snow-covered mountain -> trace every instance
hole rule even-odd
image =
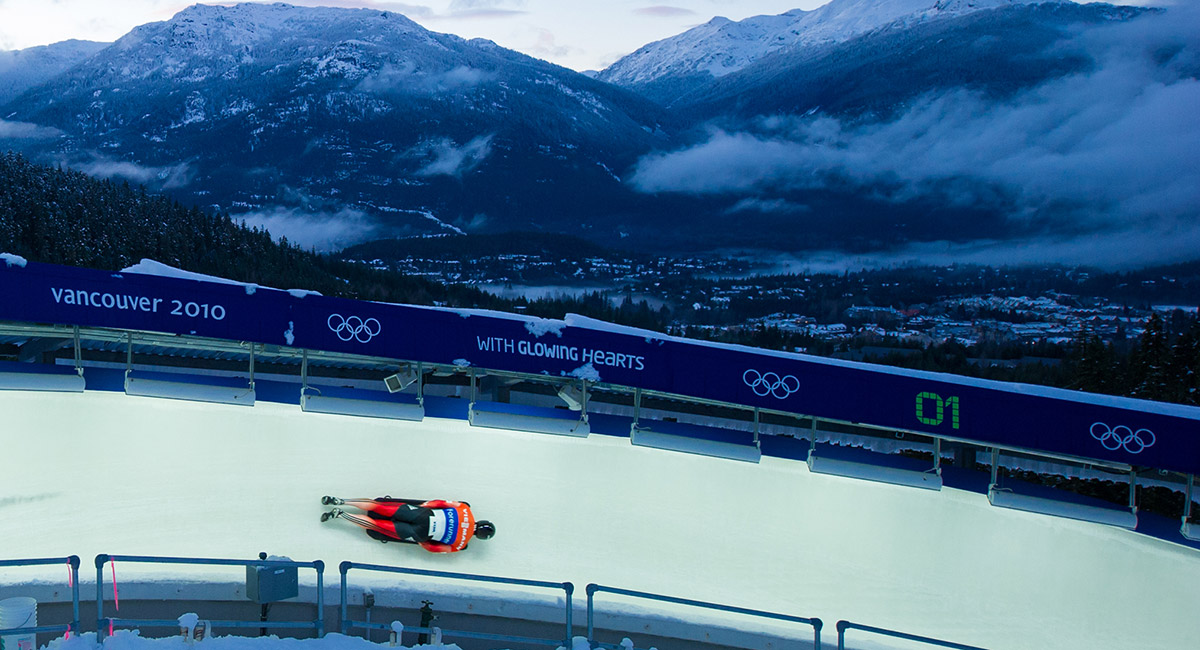
[[[918,97],[968,87],[1001,98],[1068,74],[1078,74],[1094,64],[1082,50],[1053,47],[1081,30],[1130,20],[1148,11],[1140,7],[1054,2],[971,13],[951,19],[919,22],[903,28],[874,30],[848,40],[777,53],[728,75],[714,79],[674,99],[670,107],[694,120],[722,119],[727,122],[764,116],[815,114],[857,116],[866,113],[879,120],[906,108]]]
[[[598,79],[632,89],[664,103],[699,85],[740,70],[770,55],[817,45],[841,43],[868,32],[885,27],[907,27],[924,22],[960,16],[977,11],[1046,1],[1042,0],[834,0],[811,11],[797,9],[778,15],[757,16],[736,22],[720,17],[675,36],[651,43],[620,59],[598,74]]]
[[[336,214],[388,233],[453,232],[486,224],[505,229],[530,227],[532,218],[548,214],[577,220],[604,206],[604,199],[577,206],[579,188],[601,186],[600,196],[620,195],[621,185],[612,170],[628,166],[642,151],[669,142],[663,127],[668,118],[657,106],[624,90],[484,41],[430,32],[400,14],[375,10],[244,4],[235,6],[191,6],[168,21],[140,26],[107,48],[0,109],[6,119],[56,129],[66,135],[43,144],[41,152],[89,172],[112,173],[167,189],[183,200],[262,217],[322,220]]]
[[[20,50],[0,51],[0,107],[29,88],[57,75],[94,54],[108,45],[107,43],[77,40],[67,40],[59,43]]]
[[[397,13],[363,9],[300,8],[284,5],[194,6],[165,22],[145,25],[0,107],[0,124],[33,159],[150,185],[190,204],[215,207],[303,243],[353,243],[408,235],[525,230],[570,234],[610,246],[679,251],[730,249],[876,251],[941,242],[1003,241],[1125,228],[1136,232],[1151,217],[1200,238],[1195,211],[1194,107],[1200,13],[1066,2],[1028,3],[1011,0],[837,0],[819,10],[710,26],[678,37],[695,45],[741,42],[734,58],[662,58],[667,75],[626,89],[478,40],[430,32]],[[669,108],[630,91],[680,82]]]

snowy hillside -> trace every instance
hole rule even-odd
[[[677,94],[673,89],[679,85],[692,86],[735,72],[774,53],[793,51],[809,46],[843,42],[875,29],[891,26],[910,26],[923,22],[964,15],[976,11],[1032,3],[1040,0],[833,0],[827,4],[811,11],[793,10],[780,15],[751,17],[739,22],[720,17],[676,36],[649,44],[619,60],[598,75],[601,80],[639,90],[656,99]]]
[[[0,51],[0,105],[3,105],[29,88],[57,75],[87,58],[107,46],[109,44],[90,41],[69,40],[49,45],[9,51]]]
[[[487,223],[525,228],[534,212],[563,213],[583,187],[620,186],[611,170],[627,167],[643,150],[669,142],[662,127],[668,117],[655,105],[626,91],[484,41],[429,32],[398,13],[373,10],[245,4],[232,7],[194,5],[165,22],[143,25],[88,60],[3,107],[6,120],[35,124],[62,137],[47,138],[33,154],[98,175],[116,175],[168,191],[184,201],[231,211],[277,231],[338,220],[360,241],[376,232],[389,235],[455,233]]]
[[[1000,99],[1054,79],[1088,70],[1095,60],[1079,49],[1055,47],[1081,30],[1132,20],[1148,11],[1143,8],[1066,2],[1019,6],[918,23],[905,28],[875,30],[846,41],[779,53],[694,89],[675,99],[668,107],[685,111],[694,119],[816,114],[888,116],[907,109],[916,98],[957,88],[973,88]]]

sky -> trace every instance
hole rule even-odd
[[[386,0],[289,0],[290,4],[373,8],[400,12],[428,29],[469,38],[484,37],[506,47],[579,71],[599,70],[649,42],[675,35],[719,15],[738,20],[754,15],[777,14],[792,9],[814,9],[827,0],[657,0],[600,0],[412,0],[405,2]],[[195,2],[187,0],[0,0],[0,50],[19,49],[71,39],[113,41],[140,24],[165,20]]]

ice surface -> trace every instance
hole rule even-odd
[[[237,408],[91,392],[67,397],[8,391],[0,395],[6,436],[3,515],[15,525],[0,526],[0,545],[6,557],[47,557],[104,553],[243,558],[259,550],[334,567],[342,560],[443,571],[573,582],[577,589],[588,582],[826,620],[826,643],[835,644],[833,622],[844,619],[991,648],[1038,647],[1025,641],[1053,636],[1053,647],[1068,650],[1104,647],[1187,648],[1200,634],[1193,603],[1200,602],[1200,555],[1192,549],[1127,530],[991,507],[985,495],[951,489],[931,492],[812,473],[800,462],[768,457],[752,464],[631,446],[627,438],[604,436],[574,439],[472,427],[464,421],[428,417],[419,423],[306,414],[293,405],[266,403]],[[321,494],[468,499],[479,514],[500,524],[497,537],[447,557],[374,542],[349,525],[319,523]],[[353,588],[372,587],[379,606],[417,606],[424,595],[450,610],[561,621],[561,593],[431,581],[403,583],[352,572]],[[241,579],[223,567],[160,567],[117,562],[122,599],[150,598],[171,585],[163,575],[185,582],[229,582],[230,599]],[[673,618],[699,620],[709,632],[725,626],[742,635],[768,625],[669,605],[659,607],[599,594],[600,616],[651,613],[664,617],[650,624],[660,632]],[[46,582],[66,584],[61,567],[46,568]],[[301,588],[312,594],[314,574],[301,570]],[[70,511],[74,534],[62,535],[62,512]],[[14,585],[18,574],[4,568],[0,585]],[[811,639],[811,631],[792,626],[792,638]],[[337,585],[327,585],[329,602],[337,602]],[[640,626],[621,633],[639,642]],[[245,459],[271,459],[249,469]]]

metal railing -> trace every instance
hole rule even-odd
[[[799,623],[811,626],[814,631],[813,650],[821,650],[821,631],[824,623],[818,618],[810,618],[718,604],[662,595],[603,586],[593,583],[586,586],[587,600],[587,640],[592,647],[619,648],[617,645],[597,642],[594,637],[594,595],[600,592],[658,601],[770,619]]]
[[[348,581],[347,574],[352,569],[420,576],[555,589],[562,589],[565,593],[565,634],[563,638],[549,639],[523,637],[457,630],[442,629],[443,635],[466,638],[515,643],[570,647],[573,630],[572,617],[572,596],[575,586],[570,582],[550,582],[428,570],[356,563],[345,561],[339,565],[341,577],[340,610],[341,632],[347,635],[355,627],[369,629],[391,629],[388,624],[354,620],[349,617]],[[430,634],[432,628],[405,626],[404,631],[412,631],[421,634]]]
[[[843,620],[839,620],[836,625],[838,636],[838,650],[845,650],[845,634],[847,630],[854,629],[877,634],[884,636],[918,642],[940,647],[951,648],[958,650],[986,650],[976,646],[972,646],[888,629],[864,625]]]
[[[318,637],[324,636],[323,561],[306,562],[255,559],[251,560],[102,555],[95,558],[97,573],[97,633],[100,640],[115,627],[174,627],[179,625],[178,619],[128,619],[104,616],[104,566],[117,560],[134,563],[313,568],[317,576],[316,602],[317,614],[313,621],[261,621],[215,620],[207,622],[213,627],[315,629]],[[344,635],[354,628],[390,630],[390,624],[354,620],[349,617],[348,572],[352,569],[369,571],[564,590],[565,596],[563,639],[549,639],[523,637],[457,630],[442,630],[444,635],[501,642],[570,647],[573,634],[572,607],[573,584],[569,582],[551,582],[356,563],[345,561],[340,564],[340,609],[341,631]],[[818,618],[808,618],[593,584],[587,585],[587,639],[592,648],[621,648],[617,645],[595,641],[595,593],[606,593],[808,625],[814,629],[814,649],[820,650],[823,622]],[[78,569],[80,564],[79,556],[8,560],[0,560],[0,567],[11,567],[65,564],[69,566],[73,617],[71,623],[0,630],[6,634],[18,634],[81,631]],[[854,630],[956,650],[985,650],[979,647],[898,631],[841,620],[836,623],[838,650],[845,650],[847,631]],[[406,626],[403,630],[423,634],[432,634],[432,628]]]
[[[104,616],[104,565],[115,561],[158,564],[210,565],[277,568],[290,567],[315,569],[317,578],[316,593],[316,618],[312,621],[283,621],[279,622],[263,621],[209,620],[211,627],[309,629],[315,629],[318,638],[325,635],[323,580],[324,562],[320,560],[305,562],[255,559],[251,560],[139,556],[128,556],[101,554],[94,559],[97,572],[96,588],[97,624],[98,639],[103,639],[106,633],[117,627],[178,627],[178,619],[128,619]]]
[[[22,634],[48,632],[64,632],[68,635],[73,631],[79,634],[80,626],[80,607],[78,571],[81,559],[77,556],[73,555],[66,557],[8,560],[0,560],[0,567],[31,566],[65,564],[69,565],[69,580],[72,592],[72,621],[68,624],[48,625],[20,628],[0,629],[0,633],[9,634]]]

